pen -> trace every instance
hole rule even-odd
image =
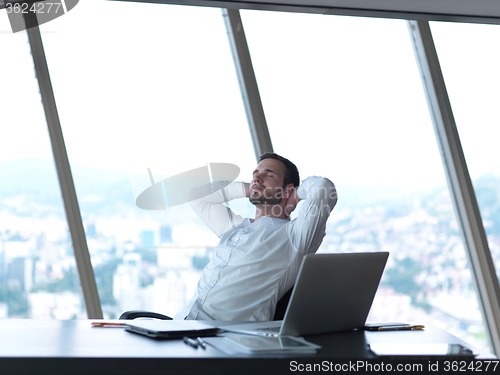
[[[199,337],[198,336],[197,340],[200,346],[204,349],[206,349],[207,344],[206,343],[204,340]]]
[[[126,325],[123,323],[105,322],[93,322],[91,323],[92,327],[118,327]]]
[[[199,342],[197,340],[189,338],[190,337],[183,337],[183,341],[188,345],[192,347],[197,349],[199,344]]]
[[[389,327],[391,326],[385,327],[380,327],[376,330],[381,331],[393,331],[412,330],[421,330],[425,328],[425,326],[421,325],[411,325],[407,326],[401,326]]]

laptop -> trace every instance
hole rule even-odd
[[[225,331],[275,337],[284,336],[302,336],[352,330],[364,327],[371,306],[388,258],[389,252],[373,252],[371,253],[309,254],[305,256],[300,267],[297,278],[283,321],[255,322],[241,324],[218,326]]]

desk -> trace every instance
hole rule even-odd
[[[128,332],[121,328],[91,328],[91,320],[15,320],[5,319],[0,321],[0,371],[1,375],[20,374],[50,375],[63,374],[90,374],[94,375],[133,374],[147,375],[152,374],[249,374],[256,375],[291,373],[290,362],[295,359],[299,363],[319,363],[323,361],[372,360],[376,357],[367,347],[366,343],[385,342],[457,343],[470,347],[461,340],[436,327],[430,326],[423,331],[379,332],[354,331],[320,335],[307,336],[306,339],[323,347],[317,354],[270,357],[245,355],[229,356],[209,346],[206,350],[192,348],[180,340],[170,341],[158,341]],[[483,358],[494,358],[486,353],[480,353]]]

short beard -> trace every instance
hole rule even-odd
[[[281,204],[284,198],[283,196],[284,190],[284,185],[282,189],[278,194],[276,194],[273,196],[268,196],[266,195],[266,191],[264,190],[261,195],[256,196],[252,196],[252,194],[250,194],[249,199],[250,202],[255,205],[264,205],[268,206],[277,205]]]
[[[268,206],[281,204],[283,198],[268,198],[263,195],[262,196],[256,197],[249,197],[249,200],[252,204],[257,205],[270,205]]]

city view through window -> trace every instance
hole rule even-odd
[[[239,180],[248,181],[256,163],[221,12],[216,9],[144,4],[128,4],[88,0],[64,16],[40,27],[104,315],[111,319],[130,309],[147,309],[173,316],[186,304],[218,239],[185,204],[157,211],[142,210],[134,203],[137,197],[154,182],[215,162],[232,163],[240,168]],[[323,175],[336,183],[340,199],[332,214],[320,252],[389,251],[391,255],[369,319],[437,324],[478,347],[488,347],[475,291],[451,201],[408,34],[405,21],[247,11],[241,13],[275,151],[295,161],[302,176]],[[0,45],[16,63],[16,74],[6,76],[0,91],[9,104],[0,116],[0,178],[0,318],[80,319],[86,315],[26,34],[0,33]],[[493,147],[481,147],[483,138],[495,139],[493,131],[485,126],[478,141],[470,142],[472,124],[459,97],[450,93],[453,105],[460,106],[458,124],[482,214],[495,264],[500,266],[500,198],[496,190],[500,180]],[[433,23],[437,47],[444,60],[454,58],[443,43],[457,31]],[[229,205],[243,215],[253,215],[251,205],[243,199]],[[453,66],[443,63],[445,78],[454,80]],[[7,16],[0,12],[0,30],[9,31]],[[471,28],[483,38],[487,30],[473,25],[459,25]],[[496,116],[487,111],[479,123],[488,124]],[[120,18],[112,17],[120,7]],[[86,27],[92,14],[92,28]],[[8,69],[5,58],[0,67]]]

